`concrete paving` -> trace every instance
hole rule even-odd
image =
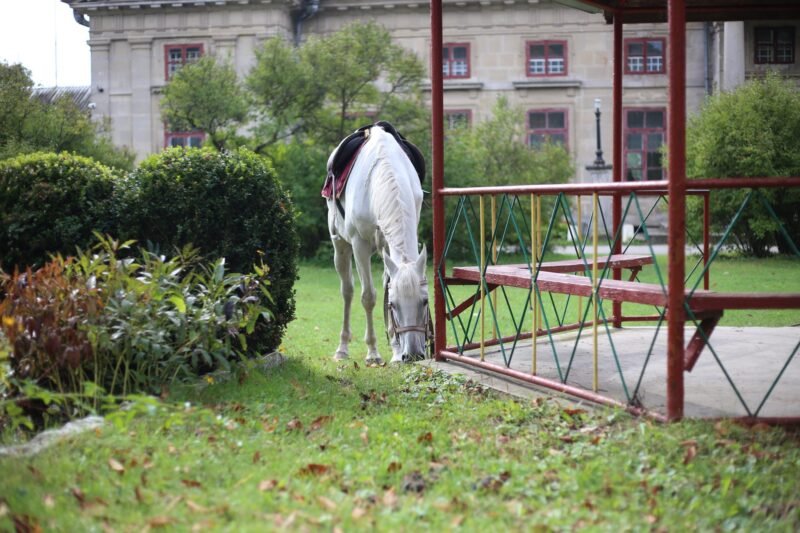
[[[765,328],[761,327],[717,327],[711,338],[711,349],[705,348],[692,372],[684,373],[685,389],[685,416],[702,418],[745,416],[755,414],[764,401],[758,415],[766,417],[800,416],[800,353],[796,353],[800,339],[800,327]],[[634,396],[648,410],[666,414],[666,327],[626,327],[611,331],[610,338],[602,327],[598,339],[598,392],[625,403]],[[537,343],[537,375],[556,380],[565,375],[567,384],[591,390],[593,371],[593,345],[591,331],[584,331],[578,339],[574,332],[557,335],[551,340],[540,337]],[[518,396],[528,398],[553,395],[553,391],[463,365],[433,362],[429,363],[446,371],[467,374],[473,379],[495,389]],[[530,341],[522,341],[512,355],[507,347],[505,357],[510,360],[510,368],[527,373],[531,372],[532,354]],[[485,349],[485,361],[504,366],[504,353],[499,345]],[[465,354],[471,357],[479,357],[478,349]],[[693,329],[687,325],[686,339],[690,339]],[[611,349],[612,342],[617,354],[616,360]],[[652,343],[652,355],[647,356]],[[726,379],[726,372],[733,385]],[[779,375],[776,385],[770,390]]]

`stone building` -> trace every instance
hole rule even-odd
[[[245,75],[254,62],[256,47],[274,34],[299,42],[308,35],[331,33],[356,20],[372,20],[386,27],[398,43],[415,52],[426,64],[430,64],[429,3],[407,0],[62,0],[74,9],[76,21],[89,26],[92,72],[91,93],[96,115],[111,117],[114,143],[132,148],[139,158],[170,145],[202,143],[202,132],[167,132],[159,114],[160,93],[172,74],[183,64],[205,54],[228,57],[240,75]],[[488,114],[500,94],[525,112],[529,143],[535,144],[546,137],[563,142],[575,159],[578,181],[592,179],[583,167],[595,160],[595,107],[598,102],[602,111],[601,129],[605,152],[610,155],[611,119],[612,28],[601,15],[566,6],[570,0],[444,0],[444,66],[445,112],[449,123],[482,121]],[[696,111],[707,94],[732,87],[771,68],[799,79],[796,36],[800,21],[696,23],[687,25],[687,108]],[[664,171],[659,152],[666,130],[668,32],[665,24],[641,24],[624,27],[624,158],[626,179],[662,179]]]

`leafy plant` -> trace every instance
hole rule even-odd
[[[699,113],[690,119],[687,129],[687,174],[690,178],[800,176],[800,95],[794,82],[771,72],[765,78],[750,80],[732,92],[717,94],[707,100]],[[758,199],[754,199],[733,231],[740,247],[745,253],[760,256],[768,255],[771,247],[776,245],[782,253],[789,253],[792,249],[778,231],[778,225]],[[773,207],[795,243],[800,243],[800,190],[794,189],[765,189],[760,192]],[[748,191],[744,188],[711,192],[711,212],[713,230],[721,232],[733,218]],[[700,235],[702,216],[702,200],[692,197],[688,202],[688,224],[696,235]]]
[[[28,384],[64,395],[86,391],[89,382],[108,394],[157,393],[165,385],[221,368],[228,369],[231,361],[240,359],[247,349],[247,335],[252,334],[258,321],[270,317],[264,305],[269,298],[266,268],[259,265],[253,274],[226,273],[223,258],[209,265],[199,264],[196,251],[187,248],[171,260],[143,250],[138,258],[120,258],[120,253],[130,245],[103,238],[93,253],[81,253],[72,259],[57,257],[40,269],[3,276],[1,289],[6,294],[0,305],[3,332],[10,346],[11,396],[23,393]],[[22,407],[45,410],[50,401]]]
[[[93,239],[93,231],[108,232],[114,227],[114,182],[117,176],[111,169],[88,158],[66,153],[34,153],[0,161],[0,267],[10,272],[17,268],[24,270],[29,266],[41,266],[50,254],[74,252],[76,247],[88,247]]]
[[[276,178],[273,168],[262,158],[246,150],[217,153],[210,149],[189,149],[175,148],[149,158],[123,182],[123,224],[119,227],[123,237],[152,243],[157,250],[180,249],[190,243],[196,246],[201,257],[208,261],[223,257],[227,267],[236,272],[252,272],[255,265],[266,264],[272,302],[269,306],[272,318],[269,323],[259,323],[248,345],[255,352],[271,352],[279,346],[286,324],[294,318],[295,303],[293,287],[297,274],[298,241],[295,225],[295,212],[289,195]]]

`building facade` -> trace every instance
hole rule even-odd
[[[396,42],[415,52],[425,64],[430,64],[429,3],[405,0],[62,0],[74,9],[77,22],[89,25],[92,72],[91,93],[96,115],[111,118],[114,143],[134,149],[139,159],[170,145],[194,145],[202,142],[202,132],[167,132],[159,112],[160,93],[172,74],[182,65],[206,53],[229,59],[243,77],[255,62],[255,51],[265,39],[278,35],[300,42],[308,35],[332,33],[357,20],[377,22],[389,30]],[[555,0],[446,0],[444,4],[444,101],[447,124],[478,122],[488,117],[497,98],[502,95],[526,114],[527,142],[534,145],[548,138],[563,143],[572,155],[577,169],[575,181],[595,179],[583,168],[596,159],[595,108],[600,105],[602,142],[610,160],[611,119],[612,28],[601,15],[568,7]],[[696,112],[707,95],[716,90],[727,90],[770,69],[800,80],[796,37],[800,21],[775,21],[771,23],[694,23],[687,25],[687,109]],[[661,179],[665,176],[659,149],[666,139],[667,75],[667,50],[670,45],[665,23],[625,26],[623,115],[625,179]]]

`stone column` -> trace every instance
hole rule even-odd
[[[89,40],[91,59],[91,101],[96,106],[92,112],[93,119],[100,120],[105,117],[110,117],[110,103],[109,99],[110,89],[110,41],[106,40]]]
[[[723,68],[722,91],[731,91],[740,85],[745,82],[745,45],[744,22],[740,21],[724,22],[723,47]]]
[[[131,94],[132,147],[140,159],[154,150],[154,142],[152,138],[152,133],[151,76],[151,38],[130,40],[131,52],[130,66]]]

